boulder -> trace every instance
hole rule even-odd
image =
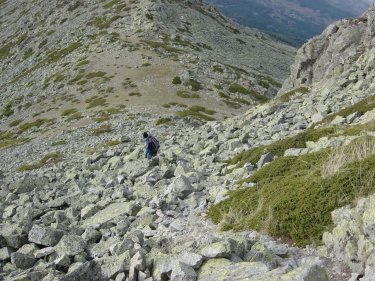
[[[269,270],[267,266],[261,263],[257,262],[239,262],[235,263],[227,259],[210,259],[202,265],[198,272],[198,280],[203,281],[216,281],[239,280],[252,280],[251,277],[259,275],[260,276],[265,273]]]
[[[83,221],[82,224],[85,227],[93,226],[103,224],[117,217],[127,215],[135,216],[141,208],[140,206],[133,202],[123,202],[119,203],[113,203],[109,205],[104,209],[96,213],[96,214],[89,218]]]
[[[59,242],[61,238],[65,233],[64,231],[34,224],[31,229],[28,235],[28,239],[29,241],[40,245],[47,246],[54,246]]]
[[[70,235],[64,235],[56,246],[55,248],[58,254],[63,255],[73,256],[81,253],[85,251],[86,245],[86,243],[83,238],[77,235],[72,235],[68,234]]]
[[[201,251],[201,253],[204,257],[211,258],[220,258],[229,257],[231,256],[232,246],[230,242],[225,240],[226,241],[217,242],[204,247]]]
[[[203,257],[201,255],[191,252],[185,252],[181,254],[180,254],[178,258],[179,261],[195,269],[198,269],[201,265],[203,261]]]
[[[174,180],[168,188],[167,190],[169,190],[173,192],[176,196],[182,199],[186,198],[186,197],[194,191],[194,189],[187,177],[186,177],[183,175],[181,175]]]
[[[0,249],[0,262],[5,261],[6,261],[10,260],[11,256],[11,255],[14,251],[10,248],[9,247],[5,247]]]
[[[258,169],[259,169],[265,165],[266,164],[274,160],[274,155],[272,153],[268,152],[268,153],[262,155],[257,163],[257,165]]]
[[[69,269],[68,273],[64,276],[59,279],[59,281],[84,281],[88,280],[93,281],[100,281],[104,280],[104,279],[101,273],[101,269],[99,265],[95,261],[91,261],[89,262],[82,263],[75,265],[73,264]]]
[[[11,254],[11,262],[17,266],[17,268],[23,269],[27,269],[33,267],[36,261],[35,258],[29,255],[24,254],[16,252],[15,252]]]
[[[193,268],[181,262],[178,262],[173,265],[172,270],[171,277],[171,281],[194,281],[197,279],[197,275]]]

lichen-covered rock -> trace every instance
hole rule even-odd
[[[77,235],[72,235],[68,234],[70,235],[64,235],[56,246],[55,248],[57,252],[61,255],[65,255],[72,256],[77,255],[85,251],[86,247],[86,243],[83,238]]]
[[[206,246],[201,250],[201,254],[205,257],[210,258],[226,258],[230,257],[232,250],[232,245],[229,241],[225,240],[223,241],[214,243]]]
[[[242,262],[234,263],[229,260],[225,259],[210,259],[202,265],[198,272],[198,280],[203,281],[216,281],[239,280],[247,280],[254,276],[263,274],[269,271],[268,267],[264,264],[256,262]]]
[[[34,224],[31,229],[28,235],[28,240],[31,242],[45,246],[54,246],[58,243],[65,232],[64,231]]]

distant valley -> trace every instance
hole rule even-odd
[[[301,45],[310,38],[322,32],[325,27],[331,23],[339,19],[357,16],[364,12],[373,1],[369,0],[350,1],[336,0],[319,0],[315,1],[299,0],[283,0],[279,1],[269,0],[209,0],[207,1],[219,8],[223,13],[243,25],[256,28],[266,32],[287,43],[297,46]]]

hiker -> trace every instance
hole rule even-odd
[[[146,157],[149,161],[152,157],[156,156],[159,148],[159,143],[157,139],[148,132],[144,132],[143,135],[143,136],[145,140],[145,159]]]

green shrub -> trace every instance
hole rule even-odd
[[[319,129],[309,129],[294,136],[281,140],[275,142],[269,145],[252,148],[249,150],[245,151],[226,161],[225,162],[230,165],[236,165],[240,167],[249,162],[254,164],[258,161],[262,154],[266,152],[270,152],[278,156],[283,156],[285,151],[290,148],[306,148],[306,141],[316,141],[323,137],[332,135],[336,133],[336,128],[321,128]]]
[[[186,91],[177,91],[176,95],[177,93],[177,97],[178,96],[182,98],[200,98],[200,96],[199,95],[194,93],[190,93]]]
[[[181,84],[182,82],[179,76],[177,76],[173,78],[172,83],[173,84]]]
[[[215,65],[214,64],[213,69],[214,72],[223,73],[224,70],[223,69],[220,65]]]
[[[66,144],[68,143],[64,140],[60,140],[62,141],[58,141],[51,144],[53,146],[57,146]]]
[[[23,120],[21,119],[17,119],[13,121],[9,124],[10,127],[14,127],[19,125]]]
[[[106,103],[106,99],[102,97],[94,96],[92,96],[92,97],[85,100],[86,103],[88,103],[88,106],[85,108],[88,109],[99,106],[104,106]]]
[[[52,119],[38,119],[35,121],[22,124],[18,127],[19,129],[19,133],[22,133],[32,128],[36,127],[38,128],[42,126],[43,125],[50,125],[55,121]]]
[[[27,171],[37,169],[42,167],[47,164],[57,163],[63,159],[63,154],[59,152],[53,152],[55,153],[51,153],[47,154],[37,163],[29,165],[23,165],[17,168],[16,170],[19,172]]]
[[[102,71],[98,71],[96,72],[92,72],[87,74],[86,77],[87,79],[100,78],[104,78],[106,74],[107,73]]]
[[[170,123],[171,121],[171,119],[169,118],[159,118],[156,123],[156,125],[165,125]]]
[[[31,140],[28,138],[22,138],[18,137],[15,133],[11,132],[6,132],[0,131],[0,149],[3,149],[11,147],[25,143],[29,141]]]
[[[286,102],[290,101],[295,94],[300,93],[303,95],[308,93],[309,89],[306,87],[300,87],[296,89],[294,89],[286,93],[280,95],[279,100],[282,102]]]
[[[129,96],[142,96],[142,94],[138,92],[133,92],[129,93]]]
[[[220,223],[222,230],[232,229],[238,231],[245,229],[252,229],[270,234],[274,236],[292,240],[299,246],[304,246],[308,244],[316,244],[320,242],[323,232],[332,229],[331,211],[352,203],[357,199],[374,193],[375,189],[374,174],[375,176],[374,155],[362,161],[347,164],[339,172],[330,178],[324,179],[320,176],[320,167],[327,159],[327,150],[322,152],[296,157],[281,157],[257,171],[254,175],[242,182],[257,182],[256,187],[245,189],[241,188],[228,193],[229,198],[214,206],[209,209],[209,217],[216,223]]]
[[[61,116],[68,116],[76,113],[79,111],[75,108],[72,108],[64,110],[61,114]]]
[[[111,125],[106,124],[108,125],[103,125],[97,128],[91,130],[92,134],[96,136],[106,133],[111,132],[112,130]]]
[[[268,101],[270,99],[265,96],[262,95],[255,91],[251,91],[236,83],[232,83],[234,84],[231,84],[228,90],[232,93],[238,93],[251,96],[251,97],[259,102],[263,103]]]
[[[14,114],[14,110],[12,108],[12,104],[10,103],[8,103],[3,110],[2,115],[3,116],[9,117],[10,116]]]
[[[185,83],[186,86],[190,86],[193,91],[198,91],[202,89],[203,89],[202,85],[197,81],[193,79],[188,79],[190,80]]]
[[[212,115],[216,112],[215,111],[207,109],[201,106],[195,105],[196,106],[191,106],[191,107],[187,109],[182,111],[178,111],[176,114],[180,117],[188,117],[188,116],[199,120],[210,121],[216,120],[212,117],[208,115]]]

